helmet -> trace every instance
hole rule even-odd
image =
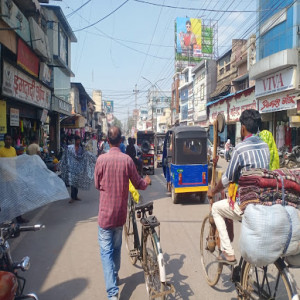
[[[15,275],[14,274],[10,272],[0,271],[0,300],[14,300],[15,298],[16,293],[18,285],[17,279]]]

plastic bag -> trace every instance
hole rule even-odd
[[[64,183],[54,172],[50,171],[42,160],[38,155],[32,155],[22,154],[24,155],[10,158],[0,158],[0,182],[1,200],[0,204],[1,208],[0,217],[0,222],[9,221],[18,216],[55,201],[69,198],[68,192]]]

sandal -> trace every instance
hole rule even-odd
[[[221,263],[229,265],[235,265],[237,263],[236,259],[232,260],[228,260],[223,252],[221,253],[220,254],[218,258],[217,256],[217,260],[220,264]]]
[[[73,203],[74,201],[75,200],[71,199],[70,198],[69,203]]]

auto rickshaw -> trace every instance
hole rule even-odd
[[[163,147],[164,141],[166,134],[164,133],[156,133],[155,136],[155,149],[156,163],[157,167],[161,167],[162,165]]]
[[[150,174],[154,175],[154,132],[152,131],[138,131],[137,134],[137,144],[141,150],[142,154],[141,157],[143,164],[143,170],[151,171],[150,172]]]
[[[205,129],[198,126],[177,126],[179,127],[174,127],[167,132],[164,142],[163,155],[163,169],[165,177],[167,181],[167,187],[171,194],[173,203],[179,203],[180,200],[184,200],[190,194],[195,193],[200,197],[200,201],[203,203],[206,199],[208,188],[208,172],[207,149],[207,133]]]

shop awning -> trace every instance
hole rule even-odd
[[[86,123],[86,119],[83,116],[79,115],[75,115],[64,118],[61,122],[61,127],[64,128],[73,129],[84,128]]]

